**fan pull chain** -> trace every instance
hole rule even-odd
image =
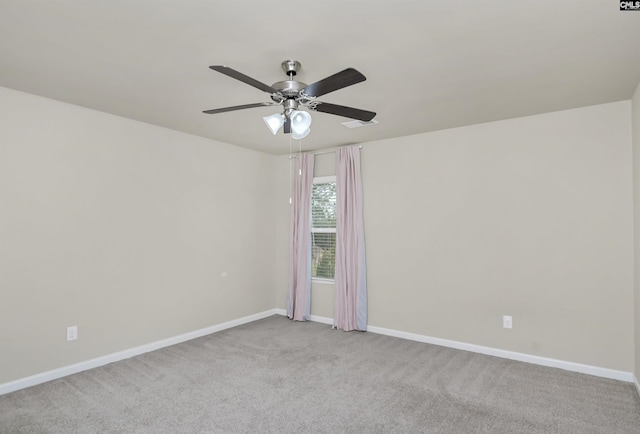
[[[290,196],[289,200],[290,206],[292,203],[292,181],[291,177],[292,169],[292,140],[290,135],[289,138],[289,188]]]
[[[302,139],[299,139],[299,158],[301,158],[301,145]],[[302,175],[301,168],[299,169],[299,173],[300,177]],[[300,167],[302,167],[301,165]]]

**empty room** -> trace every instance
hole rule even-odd
[[[290,433],[640,433],[640,2],[611,0],[433,1],[148,1],[0,0],[0,433]]]

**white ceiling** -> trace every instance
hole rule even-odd
[[[493,0],[471,1],[433,0],[299,0],[295,1],[225,0],[0,0],[0,85],[121,116],[273,154],[286,154],[289,150],[289,135],[272,136],[260,118],[279,111],[271,106],[213,115],[202,114],[202,110],[270,100],[266,93],[209,69],[208,65],[226,65],[269,85],[287,78],[279,66],[284,59],[297,59],[303,66],[296,79],[309,84],[352,66],[367,76],[367,81],[326,95],[319,100],[377,112],[378,125],[349,130],[340,124],[351,119],[313,112],[312,133],[301,142],[303,150],[319,149],[571,108],[629,99],[640,80],[640,12],[622,12],[617,0]]]

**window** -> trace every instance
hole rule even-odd
[[[320,177],[314,178],[312,191],[311,204],[311,225],[312,273],[311,275],[313,279],[322,279],[333,280],[335,271],[336,227],[336,179],[334,175],[329,177]]]

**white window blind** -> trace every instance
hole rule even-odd
[[[320,177],[314,178],[311,202],[311,219],[312,278],[334,280],[335,268],[336,226],[336,180],[334,175],[330,177]]]

